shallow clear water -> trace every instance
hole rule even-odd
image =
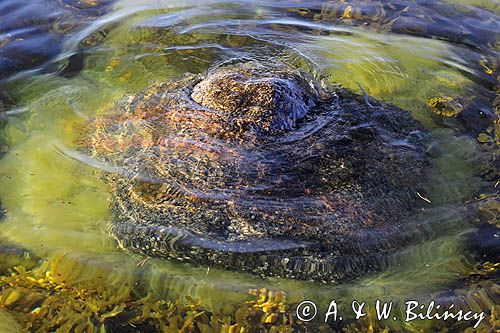
[[[289,303],[297,303],[304,299],[312,299],[326,304],[332,299],[348,305],[351,300],[402,299],[418,298],[429,301],[431,294],[450,289],[466,278],[477,262],[465,244],[466,237],[475,230],[471,222],[476,218],[465,211],[465,202],[474,198],[488,182],[479,175],[482,153],[476,139],[474,117],[464,119],[441,117],[431,113],[426,105],[429,98],[439,95],[467,98],[491,89],[490,82],[479,63],[480,57],[499,51],[478,43],[476,48],[459,41],[395,33],[360,26],[354,22],[334,22],[310,19],[299,12],[305,8],[318,8],[318,2],[215,1],[201,2],[166,1],[117,1],[107,13],[63,38],[62,51],[51,63],[50,69],[35,67],[4,79],[4,84],[18,100],[15,107],[7,110],[8,121],[0,131],[0,138],[7,151],[0,161],[0,199],[6,215],[0,226],[0,239],[17,244],[54,263],[54,270],[75,281],[98,280],[113,287],[127,282],[139,284],[139,289],[170,300],[187,296],[202,299],[206,308],[212,311],[231,313],[233,306],[247,299],[249,289],[262,287],[286,291]],[[167,81],[187,72],[204,74],[213,64],[236,59],[283,62],[307,72],[328,84],[338,84],[361,94],[360,86],[372,97],[391,102],[411,112],[432,134],[437,152],[432,158],[429,176],[425,183],[425,198],[431,202],[412,215],[416,222],[408,228],[424,228],[428,237],[394,255],[387,270],[352,281],[335,285],[275,278],[264,279],[254,275],[151,258],[142,266],[137,264],[144,258],[118,248],[116,242],[108,233],[110,195],[108,186],[99,175],[103,166],[79,150],[77,142],[82,127],[93,117],[103,114],[115,100],[125,94],[138,92],[152,82]],[[68,79],[55,74],[83,44],[86,56],[83,69]],[[485,8],[493,19],[500,9],[496,1],[448,1]],[[498,29],[494,22],[484,29]]]

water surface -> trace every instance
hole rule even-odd
[[[230,314],[235,305],[248,299],[248,289],[264,287],[270,290],[284,290],[291,305],[310,298],[326,305],[332,298],[347,305],[354,299],[370,300],[381,299],[395,300],[414,299],[430,300],[432,296],[448,290],[465,288],[463,284],[479,261],[466,242],[476,229],[477,215],[471,213],[466,204],[491,187],[494,180],[481,177],[481,163],[487,158],[477,139],[480,133],[491,133],[496,79],[492,59],[498,59],[499,6],[496,1],[447,1],[470,21],[452,20],[445,12],[427,10],[433,5],[417,1],[405,14],[408,20],[416,19],[422,7],[441,24],[422,32],[413,23],[398,30],[386,28],[383,21],[360,25],[361,19],[351,18],[344,8],[341,15],[327,16],[322,1],[204,1],[166,1],[117,1],[101,15],[84,22],[77,17],[78,26],[57,38],[57,51],[43,55],[45,61],[19,66],[3,79],[1,88],[12,96],[16,103],[6,109],[7,122],[0,132],[0,139],[6,153],[0,161],[0,199],[6,214],[0,228],[0,240],[21,246],[52,264],[52,269],[73,281],[98,280],[109,286],[135,283],[139,291],[167,299],[190,297],[203,300],[206,310]],[[214,64],[247,60],[282,62],[305,71],[327,84],[337,84],[362,94],[361,87],[369,96],[391,102],[409,111],[432,133],[434,144],[429,177],[426,181],[424,207],[413,214],[411,228],[428,228],[427,236],[415,244],[394,254],[387,270],[349,282],[333,285],[274,278],[264,279],[254,275],[155,259],[139,264],[144,258],[118,248],[115,240],[108,234],[110,190],[100,175],[103,167],[81,151],[76,143],[82,127],[91,119],[106,112],[114,101],[125,94],[138,92],[153,82],[169,81],[184,73],[204,74]],[[458,98],[472,106],[456,118],[433,114],[427,105],[428,99],[440,95]],[[83,58],[81,66],[67,69],[76,56]],[[369,7],[367,1],[352,3],[352,10]],[[409,324],[389,322],[394,327],[416,328]],[[20,17],[28,15],[26,6],[18,10]],[[453,29],[468,29],[467,37]]]

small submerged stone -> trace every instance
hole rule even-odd
[[[448,96],[439,95],[428,99],[427,104],[428,108],[434,113],[440,116],[449,117],[456,117],[463,109],[463,105],[458,100]]]
[[[0,274],[5,274],[9,273],[17,266],[21,265],[29,269],[34,267],[40,262],[40,258],[30,251],[21,247],[17,244],[2,242],[0,245]],[[1,220],[3,212],[0,210],[0,220]]]
[[[284,65],[250,62],[213,68],[205,78],[190,74],[170,82],[154,84],[139,93],[122,98],[110,112],[87,123],[81,138],[82,149],[97,159],[118,168],[121,173],[106,178],[113,187],[111,233],[124,248],[151,256],[175,259],[199,264],[253,272],[263,276],[275,276],[331,282],[353,278],[386,267],[388,255],[414,241],[414,228],[403,224],[414,208],[423,202],[417,195],[426,176],[428,135],[409,113],[392,105],[336,87],[328,92],[306,75]]]

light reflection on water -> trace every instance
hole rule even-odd
[[[332,298],[347,300],[420,297],[447,287],[465,275],[473,263],[463,244],[464,237],[471,231],[470,218],[463,210],[463,203],[481,187],[481,180],[477,175],[478,149],[473,136],[457,136],[453,128],[460,128],[458,122],[438,119],[426,109],[426,100],[437,94],[460,96],[474,94],[474,77],[481,74],[468,63],[475,51],[440,40],[374,32],[361,28],[310,22],[296,17],[284,18],[279,4],[272,6],[265,2],[236,2],[232,3],[169,1],[122,1],[115,4],[115,9],[66,40],[65,49],[55,63],[63,63],[90,34],[105,30],[107,37],[87,50],[86,65],[79,75],[68,79],[50,74],[28,72],[11,82],[21,99],[21,107],[8,113],[9,121],[0,134],[10,151],[0,162],[0,198],[8,214],[0,229],[3,238],[22,245],[42,257],[61,258],[60,271],[75,279],[96,279],[97,274],[105,276],[104,281],[112,286],[138,280],[141,289],[173,299],[186,295],[204,299],[208,309],[231,311],[231,304],[244,301],[248,289],[265,286],[269,289],[286,291],[292,304],[306,298],[326,302]],[[433,204],[419,215],[423,225],[437,226],[438,233],[432,238],[403,250],[396,256],[387,271],[336,286],[281,279],[264,279],[245,273],[238,273],[153,259],[143,267],[136,265],[142,258],[117,249],[115,241],[108,234],[108,190],[97,174],[101,166],[82,156],[75,144],[81,126],[89,119],[105,112],[110,103],[124,94],[136,92],[153,81],[165,81],[185,72],[204,73],[213,63],[234,59],[282,61],[306,70],[327,83],[341,85],[360,93],[360,85],[371,96],[392,102],[409,111],[432,132],[441,152],[434,158],[426,192]]]

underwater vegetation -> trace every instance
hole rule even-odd
[[[203,310],[203,302],[188,298],[182,301],[170,301],[158,299],[152,293],[142,296],[135,294],[133,286],[124,284],[117,288],[111,288],[96,281],[84,282],[66,281],[63,274],[57,271],[57,259],[32,270],[27,270],[21,266],[15,267],[10,275],[0,276],[0,307],[13,315],[25,331],[36,332],[248,332],[292,332],[293,321],[285,293],[270,291],[264,289],[248,291],[253,298],[237,307],[232,315],[219,315]]]
[[[116,278],[96,268],[94,278],[83,277],[78,267],[67,255],[61,254],[44,261],[37,260],[38,265],[33,264],[34,259],[27,263],[29,269],[23,266],[10,267],[0,278],[0,330],[8,327],[8,332],[186,332],[328,332],[332,330],[343,332],[396,332],[402,329],[411,332],[423,332],[431,330],[437,332],[494,332],[500,329],[500,308],[497,295],[500,295],[500,263],[485,262],[473,268],[461,286],[450,292],[438,292],[431,297],[443,303],[452,302],[460,308],[485,311],[487,317],[477,329],[473,329],[465,322],[448,323],[437,321],[417,321],[396,329],[390,323],[376,319],[375,307],[371,306],[366,307],[367,315],[355,321],[349,319],[344,323],[325,323],[321,320],[303,323],[295,317],[295,303],[288,301],[285,291],[274,291],[264,288],[248,290],[247,300],[235,305],[229,312],[208,311],[203,298],[197,299],[188,296],[177,300],[161,297],[152,292],[141,289],[137,279],[108,281]]]
[[[0,277],[0,308],[15,317],[23,331],[36,332],[232,332],[318,332],[327,331],[332,328],[323,323],[304,323],[293,319],[291,307],[287,302],[285,293],[281,291],[269,291],[264,288],[249,291],[252,299],[238,306],[231,315],[219,315],[203,310],[203,301],[187,298],[183,301],[168,301],[159,299],[150,294],[141,297],[135,294],[132,286],[125,284],[115,289],[93,282],[67,282],[61,274],[54,270],[55,262],[28,271],[22,266],[15,267],[11,274]],[[421,332],[432,327],[437,332],[457,332],[478,333],[499,331],[500,327],[500,305],[489,303],[491,309],[485,322],[477,330],[458,323],[451,327],[436,323],[420,323],[421,326],[407,327],[408,331]],[[339,330],[345,332],[393,332],[390,328],[376,319],[375,308],[368,307],[366,316],[353,323],[349,323]],[[500,264],[485,263],[475,272],[481,279],[488,275],[497,274]],[[468,291],[470,302],[480,291],[478,285],[471,285]]]

